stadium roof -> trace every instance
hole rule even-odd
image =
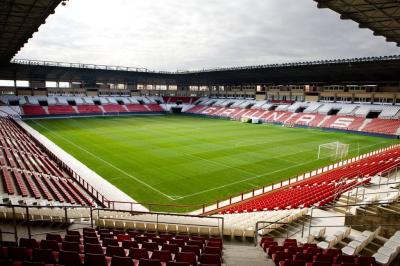
[[[14,56],[34,34],[42,24],[44,24],[46,19],[49,15],[54,13],[55,8],[59,5],[62,0],[2,0],[0,3],[0,64],[9,62]]]
[[[374,35],[385,37],[388,42],[396,42],[398,47],[400,44],[400,0],[313,0],[318,2],[318,8],[328,8],[340,14],[341,19],[351,19],[358,23],[360,28],[368,28],[373,31]]]
[[[400,75],[400,56],[389,56],[335,60],[325,60],[309,62],[303,62],[232,68],[206,70],[187,72],[155,72],[144,69],[115,66],[103,66],[87,64],[62,63],[41,61],[15,60],[7,65],[0,66],[0,79],[34,80],[51,81],[83,81],[89,84],[100,82],[132,83],[136,84],[145,83],[156,84],[207,85],[262,84],[311,84],[322,83],[333,84],[348,83],[363,84],[394,83],[398,84]]]

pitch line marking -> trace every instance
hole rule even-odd
[[[62,136],[46,127],[34,120],[33,119],[34,123],[47,130],[52,134],[58,136],[77,148],[85,152],[95,158],[105,163],[111,167],[122,173],[127,176],[145,186],[172,200],[176,200],[172,197],[164,193],[150,185],[144,182],[138,178],[130,174],[116,166],[98,156],[83,148],[77,145],[71,141]]]
[[[286,170],[302,165],[308,164],[308,163],[317,161],[320,159],[315,159],[315,160],[304,162],[306,163],[301,163],[297,164],[284,168],[282,168],[278,170],[258,175],[252,177],[237,181],[224,185],[201,191],[187,195],[180,197],[179,200],[182,199],[202,194],[208,192],[216,190],[227,187],[247,181],[271,174],[277,173]],[[362,149],[369,147],[375,146],[379,144],[386,143],[382,141],[382,142],[377,143],[365,146]],[[356,149],[352,149],[351,151],[358,150]]]

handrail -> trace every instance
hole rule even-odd
[[[14,232],[8,232],[15,235],[15,240],[17,243],[18,237],[17,216],[16,209],[23,209],[24,211],[18,213],[23,215],[25,223],[27,227],[27,233],[29,238],[36,235],[41,235],[49,232],[49,231],[37,233],[31,233],[31,223],[39,221],[55,221],[51,219],[32,220],[29,211],[32,209],[47,209],[52,210],[56,209],[63,210],[62,215],[58,216],[57,222],[68,224],[69,223],[68,210],[81,209],[88,210],[90,215],[81,218],[85,218],[89,223],[87,227],[94,227],[95,221],[100,219],[107,220],[137,221],[145,223],[156,223],[157,225],[156,230],[158,230],[158,224],[162,223],[191,226],[190,225],[202,227],[209,227],[220,228],[221,238],[224,230],[224,217],[216,217],[185,214],[179,214],[156,212],[147,212],[120,210],[113,210],[102,208],[83,206],[65,205],[67,206],[49,206],[27,205],[0,204],[0,207],[3,207],[12,211],[12,221],[14,225]],[[214,221],[214,224],[194,224],[174,222],[160,222],[160,216],[187,217],[200,219],[200,221],[204,219]],[[133,216],[142,214],[151,215],[155,215],[156,220],[134,219],[115,218],[101,217],[102,211],[109,212],[117,212],[119,213],[124,212],[129,213]],[[62,232],[69,229],[67,226],[65,230],[57,230],[57,232]],[[96,211],[97,213],[97,217],[93,216]]]

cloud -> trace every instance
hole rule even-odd
[[[317,9],[315,1],[303,0],[237,0],[233,1],[217,0],[82,0],[68,2],[66,7],[60,6],[16,57],[16,58],[131,66],[160,70],[195,69],[237,66],[324,59],[361,57],[366,56],[395,54],[399,51],[395,44],[385,42],[384,37],[375,37],[369,29],[359,29],[355,22],[340,20],[339,15],[327,9]]]

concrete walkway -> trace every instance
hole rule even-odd
[[[22,127],[65,163],[67,165],[76,173],[80,176],[98,191],[106,198],[111,201],[115,201],[128,202],[136,203],[136,201],[113,185],[83,164],[78,160],[58,146],[46,137],[31,127],[21,120],[17,120],[17,123]],[[138,204],[133,204],[133,210],[138,211],[148,211],[148,209],[143,206]],[[115,208],[121,209],[125,209],[130,210],[130,204],[117,204]]]

